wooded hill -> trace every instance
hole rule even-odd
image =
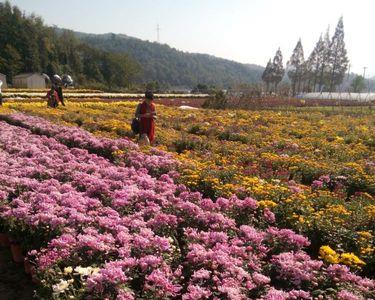
[[[166,45],[141,40],[124,35],[106,34],[98,35],[80,33],[46,26],[41,18],[34,15],[26,15],[17,7],[13,6],[8,2],[0,3],[0,72],[7,75],[7,80],[11,85],[14,75],[25,72],[43,72],[50,75],[67,73],[73,76],[77,86],[93,87],[107,90],[126,89],[131,89],[149,82],[157,82],[162,88],[182,88],[191,89],[199,83],[225,88],[238,83],[254,83],[260,80],[264,68],[256,65],[246,65],[204,54],[196,54],[179,51]]]
[[[139,65],[126,54],[115,53],[99,50],[82,43],[71,31],[64,31],[57,34],[54,28],[45,26],[41,18],[33,15],[25,16],[18,7],[12,7],[9,2],[0,3],[0,18],[1,22],[0,31],[0,72],[7,75],[7,80],[11,85],[14,75],[25,72],[43,72],[49,75],[67,73],[72,75],[78,85],[102,88],[111,88],[129,87],[139,69]]]
[[[163,85],[175,87],[193,87],[200,83],[203,84],[227,87],[240,83],[252,83],[259,82],[264,68],[257,65],[243,64],[209,55],[203,54],[191,53],[180,51],[165,44],[146,41],[120,34],[92,34],[76,33],[76,36],[89,45],[96,48],[118,53],[125,53],[137,61],[141,67],[141,72],[137,82],[145,82],[156,81]]]

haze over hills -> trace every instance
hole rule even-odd
[[[169,45],[146,41],[125,35],[109,33],[105,34],[91,34],[75,32],[76,37],[92,47],[111,52],[125,53],[138,62],[141,68],[136,80],[141,83],[156,81],[165,86],[191,88],[197,85],[198,83],[223,87],[228,87],[240,83],[255,83],[260,81],[264,67],[251,64],[244,64],[206,54],[190,53],[181,51],[171,47]]]
[[[243,64],[205,54],[189,53],[178,50],[164,44],[146,41],[120,34],[89,34],[71,31],[55,27],[46,26],[41,18],[34,15],[26,15],[17,7],[12,5],[8,2],[0,3],[0,18],[2,22],[0,30],[0,44],[5,46],[0,48],[0,72],[6,75],[8,83],[12,85],[14,76],[21,73],[43,72],[50,75],[67,73],[72,75],[77,86],[98,88],[108,90],[136,89],[142,87],[144,83],[157,82],[154,86],[164,89],[191,89],[200,84],[211,85],[221,88],[226,88],[243,83],[255,83],[260,81],[264,68],[260,66]]]
[[[247,65],[205,54],[188,53],[174,49],[167,45],[145,41],[124,35],[108,34],[88,34],[76,32],[55,27],[46,26],[41,18],[34,15],[27,16],[17,7],[12,5],[8,2],[0,3],[0,17],[1,21],[0,32],[0,50],[0,72],[6,75],[8,84],[12,86],[14,77],[18,74],[23,73],[43,72],[49,75],[66,73],[72,75],[77,86],[110,90],[133,90],[139,88],[144,89],[143,84],[153,82],[153,86],[163,89],[191,89],[200,84],[211,85],[221,88],[227,88],[242,83],[254,83],[260,81],[263,70],[262,66]]]
[[[200,83],[210,85],[226,88],[242,83],[257,83],[261,82],[261,77],[265,67],[254,64],[244,64],[230,60],[221,58],[206,54],[185,52],[172,47],[166,44],[162,44],[143,40],[123,34],[105,33],[107,34],[94,34],[78,32],[74,32],[75,36],[89,46],[102,50],[118,53],[124,53],[128,55],[139,63],[141,70],[136,78],[137,83],[145,83],[155,81],[164,86],[190,89]],[[357,74],[352,73],[345,77],[340,89],[343,91],[347,91]],[[375,77],[365,79],[366,86],[365,90],[375,91]],[[290,56],[284,53],[284,65]],[[289,82],[288,76],[285,75],[283,81]]]
[[[143,83],[158,82],[161,89],[191,89],[200,84],[213,85],[219,88],[227,88],[243,83],[260,83],[264,68],[258,65],[244,64],[206,54],[190,53],[181,51],[164,44],[147,41],[121,34],[90,34],[61,29],[57,27],[46,26],[41,18],[34,15],[27,16],[18,8],[8,2],[0,3],[0,18],[2,22],[0,28],[0,45],[4,45],[0,50],[0,72],[7,76],[7,82],[12,85],[14,76],[21,73],[30,72],[46,73],[50,75],[67,73],[72,75],[77,86],[110,90],[129,90],[144,89]],[[346,75],[339,90],[347,91],[355,78],[355,74]],[[373,80],[368,79],[362,86],[361,90],[373,90],[375,85]],[[289,58],[290,53],[284,53],[283,66]],[[288,82],[288,76],[284,76],[284,81]]]

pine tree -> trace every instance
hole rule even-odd
[[[269,59],[269,60],[264,71],[262,75],[262,79],[266,84],[266,91],[269,92],[269,86],[273,79],[272,74],[273,70],[273,65],[271,59]]]
[[[279,48],[276,53],[273,60],[271,71],[272,82],[274,83],[274,90],[276,93],[278,84],[280,83],[284,75],[285,71],[284,69],[282,60],[283,60],[282,52],[281,52],[280,48]]]
[[[319,58],[321,62],[320,66],[319,75],[319,92],[323,91],[322,90],[323,85],[327,85],[326,84],[328,80],[328,77],[330,73],[330,43],[329,30],[329,26],[328,26],[323,42],[320,46],[321,50]]]
[[[333,91],[334,87],[342,83],[347,69],[349,61],[347,57],[347,52],[345,46],[344,37],[343,16],[339,20],[330,44],[330,54],[329,58],[330,62],[330,91]]]
[[[301,39],[299,39],[288,63],[288,76],[292,82],[292,86],[293,94],[294,96],[296,93],[296,87],[298,92],[300,89],[303,74],[304,64],[304,54]]]
[[[308,92],[312,90],[310,88],[311,86],[313,75],[313,61],[314,57],[312,56],[313,54],[312,52],[311,54],[307,60],[304,63],[302,67],[302,77],[301,81],[303,82],[302,91],[304,92]]]
[[[319,72],[321,67],[323,63],[324,53],[325,50],[324,43],[322,35],[320,35],[320,37],[308,59],[309,63],[310,71],[310,78],[312,86],[312,91],[315,91],[318,80]]]

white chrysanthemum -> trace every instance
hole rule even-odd
[[[65,268],[64,269],[64,274],[69,274],[73,272],[73,268],[70,266]]]
[[[60,282],[52,286],[53,292],[59,294],[63,292],[67,289],[68,289],[69,285],[68,281],[61,279],[60,278]]]
[[[98,268],[94,268],[89,266],[89,267],[84,268],[80,266],[77,266],[74,270],[74,271],[83,276],[87,276],[98,273],[100,269]]]

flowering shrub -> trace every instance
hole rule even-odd
[[[165,156],[158,152],[154,155],[160,158],[147,170],[129,158],[126,164],[114,164],[108,150],[131,152],[136,146],[127,140],[112,141],[93,137],[80,129],[59,127],[42,120],[21,115],[14,115],[4,118],[13,125],[0,121],[0,186],[1,220],[12,235],[28,252],[28,258],[35,265],[39,282],[39,297],[58,299],[134,299],[138,298],[157,299],[221,299],[288,299],[316,297],[374,297],[375,282],[355,274],[343,265],[331,265],[313,259],[304,251],[310,244],[308,239],[290,230],[274,227],[275,217],[269,208],[274,205],[264,201],[261,206],[251,197],[221,197],[214,201],[175,182],[176,172],[172,170],[154,177],[152,168],[163,169]]]
[[[74,127],[54,125],[41,118],[32,117],[22,114],[13,114],[11,115],[1,115],[0,118],[11,124],[17,125],[29,129],[34,133],[53,137],[63,144],[69,147],[75,147],[85,149],[90,152],[111,160],[119,158],[128,165],[138,168],[147,168],[155,174],[165,173],[176,168],[178,162],[165,152],[151,148],[147,156],[139,150],[139,146],[128,139],[119,139],[115,140],[107,138],[98,138],[93,136],[87,132]]]
[[[347,259],[341,261],[370,275],[375,269],[374,248],[375,238],[374,223],[375,217],[374,198],[375,188],[374,126],[372,114],[336,111],[318,108],[307,112],[303,111],[252,111],[179,110],[171,107],[159,106],[160,111],[157,123],[157,141],[159,149],[177,153],[174,157],[182,162],[178,177],[172,176],[193,191],[199,191],[206,197],[214,199],[236,195],[240,198],[250,197],[257,200],[259,207],[269,209],[275,216],[275,226],[293,229],[309,237],[313,244],[307,250],[317,258],[321,246],[328,246],[339,255],[356,256],[359,260]],[[130,123],[136,103],[127,102],[101,103],[97,102],[79,103],[70,102],[68,106],[54,110],[46,109],[44,103],[8,103],[4,109],[12,108],[48,118],[53,121],[79,126],[97,135],[115,138],[132,137]],[[165,167],[157,169],[159,156],[143,155],[144,151],[130,151],[123,149],[107,155],[118,163],[140,167],[151,164],[156,176],[175,168],[170,159],[165,160]],[[270,220],[274,217],[266,212]]]

